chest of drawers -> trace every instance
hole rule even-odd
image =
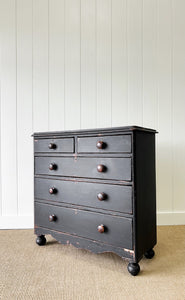
[[[143,255],[147,258],[152,258],[154,254],[153,248],[156,243],[156,194],[155,171],[155,130],[133,126],[131,127],[124,127],[71,131],[34,133],[34,230],[37,237],[36,241],[38,245],[44,245],[46,241],[45,235],[50,234],[62,244],[71,244],[79,248],[84,248],[96,253],[113,252],[129,261],[127,270],[133,275],[137,275],[140,269],[139,262]]]

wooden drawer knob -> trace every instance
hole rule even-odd
[[[105,170],[105,166],[101,164],[100,163],[97,167],[97,171],[100,172],[104,172]]]
[[[52,143],[50,143],[48,147],[50,148],[48,149],[56,149],[56,144]]]
[[[105,230],[104,225],[102,224],[97,227],[98,231],[98,232],[103,233]]]
[[[49,222],[53,222],[56,221],[56,217],[53,213],[53,215],[49,215]]]
[[[51,170],[56,170],[57,169],[57,165],[54,163],[50,163],[49,168]]]
[[[57,189],[55,187],[51,187],[50,189],[49,187],[49,193],[52,194],[56,194],[57,193]]]
[[[98,141],[96,145],[97,148],[99,149],[103,149],[105,144],[104,143],[103,141]]]
[[[99,201],[105,200],[107,197],[107,195],[103,192],[99,193],[98,193],[97,197]]]

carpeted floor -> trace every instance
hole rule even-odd
[[[100,254],[93,254],[85,250],[81,250],[77,249],[72,246],[62,245],[55,241],[51,236],[47,236],[47,242],[46,246],[40,247],[35,244],[35,237],[32,230],[0,230],[0,299],[4,300],[8,299],[12,300],[16,299],[20,300],[24,299],[45,300],[49,299],[76,300],[86,300],[90,299],[97,300],[109,300],[140,299],[185,300],[185,226],[162,226],[158,228],[158,243],[155,249],[156,255],[151,261],[144,258],[140,261],[141,272],[138,276],[134,277],[129,274],[127,270],[127,262],[115,255],[110,253]]]

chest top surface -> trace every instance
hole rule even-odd
[[[123,133],[135,131],[148,132],[153,133],[157,133],[157,131],[153,129],[141,127],[133,125],[133,126],[112,127],[108,128],[103,128],[85,129],[74,130],[58,131],[40,132],[36,132],[32,135],[35,137],[40,138],[44,137],[48,137],[53,136],[51,137],[64,136],[74,135],[79,135],[90,134],[88,135],[97,134],[103,134],[112,133],[110,134],[119,133]]]

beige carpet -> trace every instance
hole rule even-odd
[[[135,277],[131,276],[127,271],[127,262],[115,255],[110,253],[100,254],[93,254],[85,250],[79,250],[71,246],[64,246],[55,241],[52,237],[47,236],[47,246],[40,247],[35,244],[35,237],[32,230],[4,230],[0,231],[0,299],[4,300],[9,299],[32,299],[36,300],[43,299],[81,300],[85,299],[104,300],[144,299],[181,300],[185,300],[185,226],[162,226],[158,228],[158,243],[155,249],[156,255],[152,260],[142,259],[140,262],[141,271],[139,275]]]

